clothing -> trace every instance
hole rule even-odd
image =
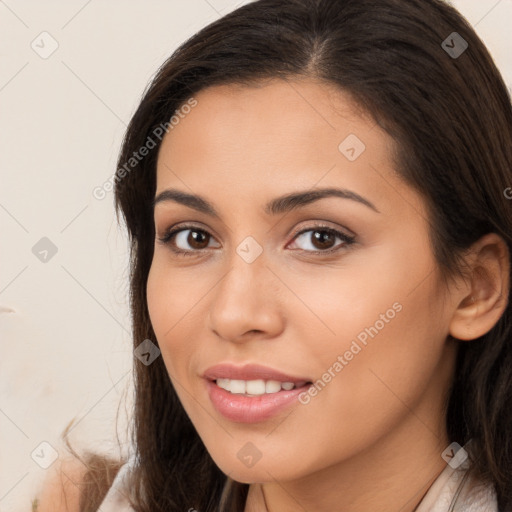
[[[99,507],[97,512],[134,512],[126,497],[129,486],[128,480],[131,469],[135,465],[136,459],[133,454],[124,465],[119,470],[107,494]]]
[[[470,466],[468,458],[456,468],[447,465],[431,486],[414,512],[498,512],[496,494],[493,486],[489,486],[469,475],[468,470]],[[130,457],[129,461],[121,467],[98,512],[134,512],[128,503],[125,497],[129,487],[127,481],[129,473],[135,462],[135,457]],[[466,444],[464,448],[469,449]]]
[[[493,486],[487,485],[480,481],[469,475],[468,470],[470,466],[469,459],[465,459],[467,460],[455,469],[448,464],[431,486],[421,502],[418,506],[415,512],[498,512],[497,498],[495,490]]]

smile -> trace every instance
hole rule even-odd
[[[223,378],[219,378],[214,382],[221,388],[233,394],[241,394],[247,396],[258,396],[266,394],[271,394],[279,392],[283,390],[289,391],[295,388],[299,388],[305,385],[307,382],[299,382],[295,383],[291,382],[282,382],[275,380],[268,380],[266,381],[262,379],[252,380],[244,380]]]
[[[228,420],[239,423],[256,423],[265,421],[269,419],[292,406],[299,404],[299,395],[304,392],[310,387],[312,383],[295,383],[274,381],[254,380],[249,381],[225,379],[218,379],[217,381],[205,380],[210,401],[216,411]],[[229,390],[225,389],[220,385],[231,388]]]

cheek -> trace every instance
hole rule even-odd
[[[175,361],[181,361],[186,354],[186,345],[179,340],[183,340],[182,329],[186,322],[187,314],[193,307],[193,298],[190,293],[184,293],[172,275],[159,260],[156,255],[149,273],[146,287],[148,310],[152,326],[157,339],[166,366],[171,377],[175,376],[180,366],[179,364],[173,365]]]
[[[367,318],[363,321],[359,317],[355,323],[347,316],[345,324],[347,337],[342,337],[336,345],[330,344],[330,359],[326,362],[325,353],[318,351],[316,355],[323,361],[326,370],[332,368],[331,372],[336,375],[319,395],[324,394],[324,402],[318,401],[319,412],[332,410],[332,417],[340,417],[344,433],[355,439],[373,438],[388,430],[415,405],[438,377],[437,370],[443,359],[445,334],[432,325],[426,300],[413,300],[405,298],[395,302],[395,309],[384,302],[375,315],[375,309],[367,310]],[[329,378],[329,372],[321,376],[322,382]],[[337,328],[342,329],[343,324],[339,323]]]
[[[414,404],[436,376],[436,371],[444,354],[447,322],[441,307],[442,299],[434,288],[433,280],[426,280],[416,290],[410,291],[414,273],[369,275],[368,270],[336,282],[324,282],[298,291],[308,298],[308,303],[313,305],[317,318],[310,315],[310,321],[306,322],[303,311],[295,313],[296,321],[289,324],[299,326],[295,335],[300,339],[310,341],[302,349],[320,381],[317,386],[317,394],[311,397],[309,407],[316,408],[315,414],[340,418],[342,430],[357,437],[380,422],[392,421],[396,414],[407,411],[403,404]]]
[[[170,338],[175,331],[180,329],[180,319],[185,318],[198,302],[200,298],[199,287],[194,285],[195,280],[187,277],[186,273],[174,271],[167,261],[161,250],[155,253],[146,286],[148,309],[153,327],[157,336],[163,342]]]
[[[212,287],[211,276],[199,277],[197,271],[191,267],[190,272],[182,270],[174,271],[162,255],[155,255],[148,277],[146,289],[148,310],[152,326],[158,342],[166,368],[171,378],[178,380],[183,386],[189,378],[188,371],[198,354],[205,354],[205,350],[201,346],[201,339],[205,337],[199,332],[208,312],[205,296],[206,291]]]
[[[175,311],[173,288],[169,288],[169,284],[157,261],[154,260],[149,273],[146,287],[148,311],[153,329],[160,343],[164,341],[164,334],[174,325],[173,318]]]

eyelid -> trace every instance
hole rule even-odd
[[[297,228],[293,231],[291,235],[293,239],[303,232],[312,230],[317,229],[324,229],[338,232],[348,238],[355,238],[356,234],[344,226],[334,225],[333,226],[331,222],[322,220],[314,220],[306,222],[312,222],[317,224],[308,225]]]
[[[343,228],[330,226],[327,221],[322,221],[318,220],[309,222],[317,222],[308,226],[303,226],[296,229],[292,233],[290,242],[287,243],[286,247],[295,242],[299,236],[310,231],[325,231],[330,232],[338,238],[343,242],[331,248],[323,250],[319,249],[315,250],[293,249],[304,254],[322,255],[325,256],[337,253],[349,248],[355,242],[356,236],[352,231],[344,227]],[[159,242],[163,245],[169,247],[172,252],[177,256],[198,256],[203,254],[209,248],[199,249],[180,249],[172,246],[177,235],[184,231],[195,230],[204,232],[210,237],[216,240],[216,237],[206,228],[198,224],[185,223],[181,224],[179,223],[166,229],[162,237],[157,237]],[[350,231],[350,235],[342,230]]]
[[[351,245],[355,243],[356,235],[354,234],[350,235],[338,228],[334,228],[330,226],[321,223],[316,225],[305,227],[294,232],[292,239],[287,245],[286,247],[291,244],[296,242],[297,239],[303,234],[312,231],[323,231],[331,233],[337,238],[338,238],[343,242],[333,247],[323,250],[318,249],[314,250],[295,249],[304,254],[322,255],[326,256],[338,253],[344,249],[348,249]]]
[[[162,237],[158,238],[161,239],[167,237],[170,233],[174,232],[175,233],[179,231],[190,229],[196,229],[204,232],[215,238],[217,236],[213,234],[211,229],[205,225],[199,222],[191,221],[192,222],[182,221],[184,222],[179,222],[168,227],[163,228],[162,230],[156,230],[156,235],[160,232],[162,232]]]
[[[172,243],[175,239],[177,235],[184,231],[195,230],[205,232],[210,238],[216,239],[216,237],[206,228],[196,224],[182,223],[184,224],[179,223],[164,230],[163,236],[157,236],[158,241],[163,245],[169,247],[176,255],[191,255],[200,254],[208,249],[186,250],[173,247]]]

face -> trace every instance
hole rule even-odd
[[[296,479],[373,453],[374,459],[438,433],[444,411],[441,400],[452,375],[454,355],[446,344],[451,306],[429,244],[426,205],[421,196],[397,177],[392,159],[393,140],[352,102],[349,96],[333,87],[308,80],[274,80],[257,87],[215,86],[196,94],[197,103],[165,136],[158,157],[154,217],[156,234],[154,256],[147,284],[149,314],[170,380],[204,444],[221,470],[240,482]],[[227,373],[214,374],[208,369],[226,363]],[[243,371],[248,364],[264,366],[263,371]],[[274,386],[288,378],[296,386]],[[326,188],[338,193],[310,195]],[[294,200],[275,200],[298,194]]]

